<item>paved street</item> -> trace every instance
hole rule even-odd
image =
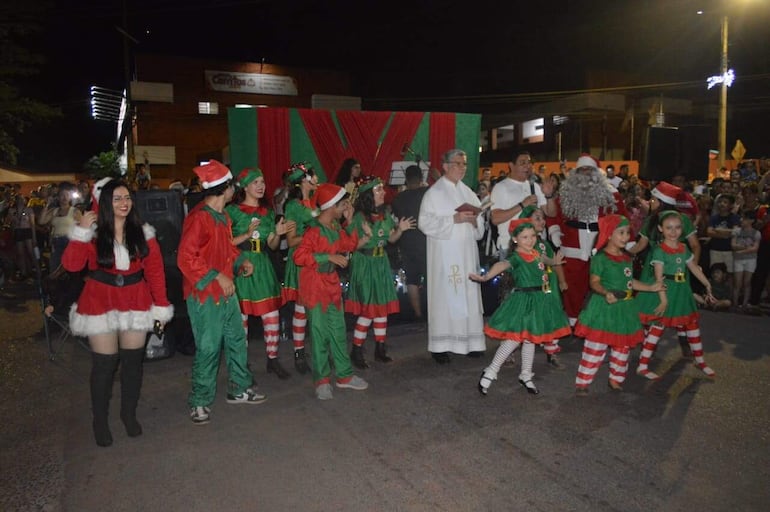
[[[505,367],[485,398],[475,388],[480,373],[498,344],[491,342],[482,360],[456,356],[448,366],[435,365],[426,352],[426,327],[417,323],[392,326],[390,344],[395,362],[358,372],[371,383],[367,392],[335,389],[334,399],[324,403],[315,398],[310,376],[297,376],[291,363],[290,344],[282,344],[282,360],[293,376],[285,382],[265,373],[263,344],[253,342],[249,357],[268,402],[253,406],[225,404],[225,368],[220,373],[218,394],[209,426],[192,426],[186,408],[192,358],[178,354],[169,359],[146,363],[143,394],[138,413],[145,435],[128,439],[118,418],[119,384],[115,384],[111,415],[114,446],[98,449],[91,435],[88,389],[89,355],[79,346],[69,342],[55,362],[49,362],[35,296],[6,293],[0,308],[3,335],[0,339],[0,412],[4,418],[0,446],[0,511],[288,510],[327,511],[379,510],[434,511],[524,510],[529,511],[765,511],[770,503],[770,445],[768,441],[770,378],[770,318],[704,312],[702,326],[707,361],[719,374],[713,382],[682,360],[672,332],[667,332],[651,368],[665,376],[655,384],[630,376],[624,394],[611,393],[606,385],[607,367],[603,365],[588,397],[575,397],[573,384],[581,345],[576,341],[563,341],[565,371],[549,370],[539,349],[534,368],[541,395],[529,396],[517,382],[518,367]],[[372,358],[371,339],[366,352]]]

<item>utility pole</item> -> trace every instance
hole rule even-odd
[[[130,37],[128,31],[127,0],[123,0],[122,5],[122,21],[123,27],[120,31],[123,38],[123,51],[124,75],[126,95],[126,106],[125,117],[123,121],[123,133],[126,140],[127,179],[130,184],[135,180],[135,162],[133,132],[133,107],[131,89],[131,75],[130,52],[129,41]]]
[[[718,159],[720,168],[724,166],[726,157],[727,119],[727,89],[728,87],[727,80],[723,79],[721,84],[718,127],[719,158]],[[728,70],[728,15],[722,17],[721,28],[721,53],[720,72],[722,77],[726,77]]]

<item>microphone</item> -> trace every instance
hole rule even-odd
[[[405,156],[410,150],[409,144],[408,142],[403,144],[400,154],[401,156]]]

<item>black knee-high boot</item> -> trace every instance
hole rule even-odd
[[[121,408],[120,417],[125,426],[128,436],[132,437],[136,437],[142,434],[142,428],[136,418],[136,411],[141,389],[143,374],[143,360],[145,349],[142,348],[138,349],[122,349],[119,351],[121,368],[120,372],[121,388]]]
[[[96,443],[100,446],[105,447],[112,445],[112,438],[108,422],[109,405],[112,392],[113,378],[118,362],[118,354],[104,354],[92,353],[92,367],[90,379],[93,420],[93,430]]]

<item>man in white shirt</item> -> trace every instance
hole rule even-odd
[[[606,168],[605,173],[606,171],[606,177],[612,186],[617,190],[620,184],[623,180],[623,178],[619,176],[615,175],[615,170],[614,165],[609,164]]]
[[[555,215],[556,209],[553,197],[553,185],[548,179],[542,184],[532,183],[529,179],[532,173],[532,161],[529,152],[521,150],[514,154],[513,162],[509,162],[509,172],[507,177],[496,184],[493,188],[491,194],[492,207],[491,216],[491,222],[498,227],[498,238],[497,242],[498,254],[500,260],[506,259],[509,253],[510,237],[508,228],[511,220],[518,218],[522,210],[530,205],[535,205],[544,209],[547,215]]]

